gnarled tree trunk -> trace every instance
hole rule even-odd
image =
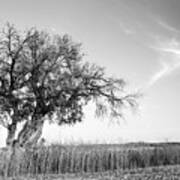
[[[15,139],[15,135],[17,127],[17,124],[15,123],[11,123],[13,124],[8,125],[7,132],[8,133],[6,141],[6,145],[9,146],[13,146],[14,141]]]
[[[11,118],[12,120],[11,125],[10,123],[7,127],[7,132],[6,145],[9,147],[13,147],[15,142],[15,136],[17,128],[17,124],[19,120],[18,113],[18,111],[15,107],[14,109],[14,113]]]
[[[38,117],[34,117],[31,121],[27,121],[22,129],[19,134],[17,140],[18,144],[22,147],[33,146],[31,145],[36,145],[42,134],[43,125],[44,123],[43,119]]]

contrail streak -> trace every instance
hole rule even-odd
[[[176,39],[175,41],[174,39],[167,43],[163,43],[163,45],[162,47],[154,48],[156,50],[160,53],[160,63],[161,67],[159,71],[154,74],[153,75],[148,83],[147,87],[149,87],[153,86],[156,82],[165,77],[171,74],[180,67],[180,44]]]

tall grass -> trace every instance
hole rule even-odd
[[[165,165],[171,165],[180,164],[180,146],[171,146],[169,145],[149,147],[125,147],[125,148],[113,146],[100,146],[96,145],[88,146],[83,145],[81,146],[70,146],[50,145],[52,146],[37,147],[32,149],[28,149],[23,152],[17,150],[15,154],[9,159],[7,159],[1,155],[0,168],[0,174],[2,175],[6,174],[10,176],[14,175],[25,174],[53,174],[76,173],[83,173],[88,172],[92,173],[99,172],[111,171],[121,169],[133,169],[147,167]]]

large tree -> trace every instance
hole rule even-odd
[[[96,105],[96,115],[107,114],[114,117],[122,117],[122,107],[133,107],[137,105],[136,99],[137,94],[127,93],[125,89],[126,82],[122,79],[116,79],[111,77],[107,77],[104,72],[104,68],[83,61],[83,55],[80,49],[81,45],[73,42],[67,35],[62,36],[49,34],[43,31],[38,31],[35,27],[25,31],[18,31],[13,25],[7,24],[2,30],[0,36],[0,118],[0,124],[7,128],[8,134],[6,144],[12,147],[15,142],[24,147],[28,145],[36,144],[40,137],[45,120],[49,120],[59,125],[76,123],[81,121],[83,116],[83,108],[87,103],[92,102]],[[16,138],[17,126],[21,122],[23,125]]]

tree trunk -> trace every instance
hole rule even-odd
[[[14,146],[15,140],[15,136],[17,128],[17,123],[19,122],[18,111],[17,109],[14,109],[14,113],[11,117],[12,123],[8,125],[7,130],[8,136],[7,134],[6,142],[6,146],[10,147]]]
[[[27,121],[22,129],[19,134],[17,140],[18,144],[22,147],[32,146],[33,145],[37,144],[37,143],[40,138],[42,134],[42,131],[44,122],[42,118],[35,117],[37,118],[33,118],[31,121]]]
[[[15,123],[13,123],[9,125],[7,129],[8,133],[6,141],[6,145],[9,146],[13,146],[15,136],[17,124]]]

